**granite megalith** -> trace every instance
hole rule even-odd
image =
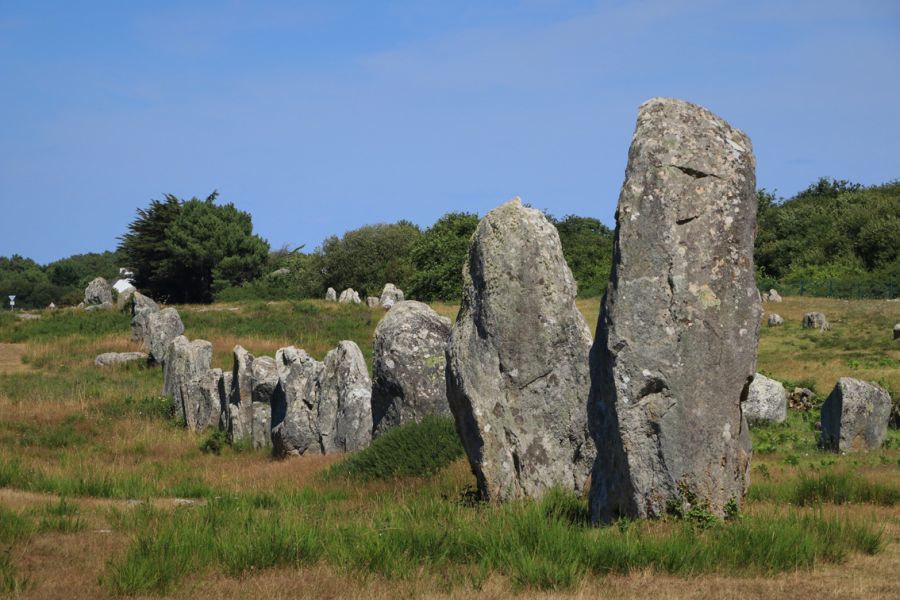
[[[392,427],[411,422],[420,422],[424,416],[434,415],[451,417],[446,392],[446,346],[450,335],[451,321],[439,315],[426,304],[414,301],[402,301],[395,304],[378,325],[374,335],[373,382],[372,393],[373,435],[377,436]]]
[[[653,98],[640,107],[617,211],[613,264],[610,282],[601,307],[591,359],[590,422],[598,447],[589,496],[593,521],[606,523],[619,517],[642,518],[662,516],[674,506],[683,511],[697,505],[720,517],[731,502],[741,504],[747,485],[752,443],[741,407],[755,372],[757,344],[762,313],[753,260],[757,205],[754,155],[749,137],[706,109],[677,99]]]
[[[112,288],[105,278],[101,277],[97,277],[91,281],[85,289],[84,298],[85,307],[90,307],[95,306],[105,308],[113,308],[113,303]]]
[[[212,353],[212,344],[204,340],[189,341],[185,336],[179,335],[171,341],[168,348],[164,365],[164,381],[163,394],[173,396],[173,413],[182,415],[187,429],[196,430],[196,417],[198,412],[197,405],[200,399],[191,393],[190,384],[191,380],[202,375],[211,369]]]
[[[367,366],[362,352],[354,342],[345,340],[341,342],[327,354],[319,377],[318,390],[319,394],[317,418],[323,454],[338,452],[352,452],[367,447],[371,441],[372,434],[371,383]]]
[[[824,448],[842,452],[852,452],[879,448],[885,440],[892,409],[892,400],[887,391],[877,384],[856,379],[843,377],[838,382],[823,404],[821,410],[821,429],[820,445]]]
[[[384,309],[389,309],[398,302],[401,302],[405,300],[405,295],[403,291],[398,288],[392,283],[387,283],[383,289],[380,298],[380,304]]]
[[[253,407],[252,398],[251,368],[254,361],[254,356],[239,345],[233,348],[233,365],[231,383],[228,394],[227,413],[223,420],[227,424],[226,429],[229,439],[233,442],[250,441],[252,436]]]
[[[463,276],[463,300],[447,348],[447,397],[481,496],[493,502],[540,496],[554,486],[577,491],[582,490],[594,459],[594,445],[587,428],[586,402],[590,383],[588,361],[591,339],[589,327],[575,305],[577,285],[566,263],[556,228],[537,209],[527,208],[517,198],[489,212],[479,224],[471,240]]]
[[[145,335],[143,343],[148,350],[151,357],[156,363],[165,364],[170,343],[177,337],[183,334],[185,329],[178,312],[173,308],[167,308],[156,312],[152,312],[147,315]]]

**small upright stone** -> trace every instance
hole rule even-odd
[[[328,301],[333,302],[337,301],[337,295],[335,289],[331,287],[329,287],[326,292],[325,300]]]
[[[184,326],[176,309],[172,308],[167,308],[160,311],[147,314],[146,333],[144,339],[144,346],[149,349],[149,354],[156,363],[165,364],[166,360],[166,353],[172,340],[184,333]]]
[[[893,339],[896,340],[900,340],[900,323],[898,323],[894,325],[893,330]]]
[[[112,290],[107,280],[102,277],[97,277],[89,283],[85,290],[84,299],[85,307],[96,306],[101,306],[104,308],[112,308],[113,302]]]
[[[784,323],[784,318],[777,314],[773,313],[768,316],[768,320],[767,322],[769,327],[773,327],[782,326]]]
[[[372,404],[374,435],[379,435],[389,428],[411,422],[420,422],[423,417],[431,415],[452,416],[447,401],[445,371],[446,366],[445,351],[451,328],[450,320],[439,315],[426,304],[414,301],[397,302],[377,326],[374,337]]]
[[[371,441],[372,429],[371,382],[363,354],[357,345],[351,341],[341,341],[336,348],[330,351],[326,356],[323,369],[319,377],[319,394],[318,419],[323,453],[350,452],[365,448]]]
[[[136,342],[144,342],[148,335],[148,319],[149,315],[159,311],[159,307],[155,301],[139,292],[135,291],[130,298],[130,308],[132,316],[131,327],[132,334],[131,339]]]
[[[697,501],[719,517],[731,503],[741,504],[747,487],[752,444],[741,406],[755,372],[756,354],[762,312],[753,259],[757,206],[754,159],[751,142],[745,134],[702,107],[675,99],[655,98],[641,105],[616,214],[615,250],[611,278],[601,310],[591,360],[592,386],[589,405],[598,448],[590,495],[592,520],[608,522],[620,517],[640,518],[661,517],[674,507],[687,511]]]
[[[757,373],[754,377],[749,388],[747,398],[743,405],[743,413],[749,425],[758,425],[782,423],[787,417],[787,395],[782,383]]]
[[[370,308],[376,308],[382,305],[378,297],[368,296],[366,299],[367,306]]]
[[[198,404],[200,400],[196,395],[192,395],[189,384],[191,380],[202,375],[211,369],[212,353],[212,344],[204,340],[189,341],[185,336],[179,335],[172,340],[167,351],[164,367],[164,382],[163,393],[172,396],[175,413],[183,416],[187,428],[193,431],[197,429]]]
[[[525,208],[517,198],[489,212],[479,224],[471,240],[463,275],[464,295],[447,349],[447,397],[481,495],[494,502],[527,497],[539,497],[555,486],[580,492],[589,473],[595,452],[587,427],[586,400],[589,388],[588,356],[591,342],[590,330],[575,304],[577,285],[566,263],[556,228],[537,209]]]
[[[826,331],[831,329],[831,327],[823,313],[819,312],[811,312],[804,315],[802,323],[802,327],[806,329],[817,329],[821,331]]]
[[[361,302],[359,295],[353,288],[348,288],[343,291],[340,295],[338,302],[341,304],[360,304]]]
[[[852,452],[879,448],[885,439],[892,408],[892,400],[886,390],[874,383],[844,377],[840,379],[822,406],[821,413],[822,429],[820,443],[822,447],[842,452]]]
[[[781,303],[783,300],[779,293],[774,289],[770,289],[766,297],[767,301],[775,303]]]
[[[130,313],[131,311],[133,295],[136,293],[136,289],[130,285],[119,292],[116,301],[116,308],[121,312]]]
[[[405,300],[404,292],[398,288],[392,283],[387,283],[384,287],[380,299],[380,305],[386,309],[390,309],[394,304]]]
[[[252,423],[251,428],[251,439],[253,448],[263,448],[271,445],[272,404],[280,400],[274,398],[280,391],[278,370],[274,358],[264,356],[256,358],[252,363],[251,372]]]

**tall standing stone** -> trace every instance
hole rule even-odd
[[[217,428],[220,422],[221,413],[227,401],[226,379],[230,382],[230,378],[225,377],[221,369],[211,369],[188,380],[187,391],[184,403],[186,424],[190,430],[197,432],[202,432],[210,428]]]
[[[191,390],[190,384],[192,380],[204,374],[211,369],[212,353],[212,344],[204,340],[189,341],[185,336],[179,335],[170,342],[164,367],[164,382],[163,393],[172,396],[175,413],[182,416],[188,429],[197,430],[196,418],[198,413],[199,396],[191,393],[198,389]]]
[[[351,452],[365,448],[370,443],[372,432],[371,382],[363,354],[357,345],[351,341],[341,341],[336,348],[327,353],[319,380],[319,399],[317,419],[319,424],[322,450],[325,454],[336,452]]]
[[[414,301],[402,301],[395,304],[375,329],[374,344],[372,404],[374,435],[379,435],[388,429],[405,423],[421,421],[423,417],[430,415],[451,416],[447,400],[445,372],[446,365],[445,352],[451,326],[450,320],[439,315],[426,304]]]
[[[686,509],[690,497],[720,516],[730,501],[741,502],[748,482],[751,442],[741,406],[755,372],[757,342],[762,312],[754,277],[753,252],[756,223],[755,163],[750,138],[704,108],[678,100],[655,98],[641,105],[618,205],[614,257],[610,283],[602,306],[591,361],[590,421],[598,446],[589,500],[594,521],[608,521],[617,517],[659,517],[674,503]]]
[[[566,263],[556,228],[537,209],[525,208],[517,198],[489,212],[479,224],[471,242],[464,272],[464,295],[447,349],[447,392],[449,404],[482,496],[493,501],[539,496],[555,485],[580,492],[590,471],[595,452],[587,428],[586,402],[589,388],[588,356],[591,343],[590,329],[575,305],[576,283]]]
[[[113,308],[113,303],[112,288],[104,277],[97,277],[89,283],[85,290],[84,299],[85,306],[101,306],[105,308]]]
[[[251,369],[255,357],[238,344],[233,351],[233,368],[228,402],[227,431],[232,442],[249,441],[251,437],[253,415],[252,394]]]
[[[253,360],[251,368],[251,388],[252,410],[251,439],[253,448],[262,448],[271,446],[272,409],[273,401],[277,403],[276,394],[280,393],[279,376],[277,367],[274,359],[270,357],[260,357]]]
[[[324,364],[315,360],[304,351],[292,347],[279,350],[276,354],[276,362],[283,392],[279,399],[280,404],[273,407],[273,414],[284,415],[278,422],[273,424],[272,436],[274,455],[279,456],[314,454],[323,454],[318,419],[319,391],[319,378],[324,368]]]
[[[159,311],[159,307],[155,301],[139,292],[135,291],[130,298],[130,307],[132,316],[131,327],[132,333],[131,340],[137,342],[143,342],[148,335],[148,321],[149,315]]]

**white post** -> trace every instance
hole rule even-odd
[[[9,295],[10,309],[11,311],[14,310],[16,296],[14,295]]]

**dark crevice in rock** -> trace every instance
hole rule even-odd
[[[676,219],[676,224],[679,225],[683,225],[692,221],[698,218],[699,215],[695,215],[693,216],[680,219]]]
[[[719,178],[719,176],[711,173],[706,173],[702,171],[689,167],[680,165],[669,165],[694,178],[699,179],[710,177]]]

